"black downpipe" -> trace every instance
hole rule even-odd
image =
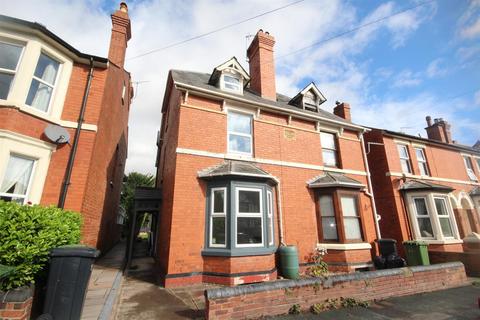
[[[64,182],[63,182],[59,200],[58,207],[62,209],[64,208],[66,198],[71,179],[75,157],[78,146],[81,129],[82,125],[84,121],[84,116],[86,108],[89,93],[93,76],[94,67],[93,66],[93,58],[90,58],[90,68],[89,72],[86,86],[82,101],[77,127],[75,133],[71,151],[69,157],[66,170]]]

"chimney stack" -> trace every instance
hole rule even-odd
[[[426,129],[428,138],[434,140],[446,143],[452,144],[453,142],[451,135],[451,125],[446,121],[442,118],[435,118],[433,124],[430,116],[426,116],[427,125]]]
[[[118,66],[123,68],[125,59],[127,44],[131,37],[131,29],[130,20],[128,14],[128,5],[124,2],[120,2],[120,8],[115,13],[111,15],[112,23],[112,29],[110,45],[108,57],[110,61]]]
[[[333,111],[334,114],[348,121],[351,121],[350,105],[349,104],[344,102],[340,103],[341,102],[336,102],[336,105]]]
[[[249,67],[251,80],[250,81],[250,89],[260,94],[264,98],[276,101],[275,70],[273,50],[275,42],[274,38],[268,32],[264,32],[260,28],[247,51],[247,56],[249,60]]]

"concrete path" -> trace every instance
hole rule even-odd
[[[210,286],[204,285],[190,286],[178,289],[166,289],[159,286],[155,283],[154,268],[154,262],[152,258],[148,257],[134,259],[132,263],[133,268],[123,282],[118,303],[116,309],[114,319],[121,320],[140,319],[144,320],[157,319],[203,319],[205,305],[203,291]]]
[[[115,246],[104,256],[97,260],[92,271],[81,318],[83,320],[93,320],[102,319],[106,320],[110,318],[110,314],[115,303],[114,299],[116,298],[115,290],[117,290],[120,284],[122,277],[122,267],[125,251],[125,242],[120,242]]]
[[[480,296],[480,286],[468,286],[464,287],[451,289],[429,293],[393,298],[377,302],[373,304],[368,308],[355,307],[323,312],[318,315],[310,314],[290,315],[268,318],[277,320],[318,319],[326,320],[345,319],[357,320],[358,319],[381,320],[399,319],[444,320],[456,319],[467,320],[480,320],[480,314],[479,302]]]

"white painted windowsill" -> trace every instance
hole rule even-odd
[[[324,248],[328,250],[344,250],[342,251],[351,250],[371,249],[372,247],[370,243],[348,243],[344,244],[338,243],[319,243],[318,242],[317,247],[322,248]]]

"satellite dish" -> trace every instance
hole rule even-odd
[[[46,127],[46,128],[44,132],[46,137],[52,142],[57,144],[61,144],[68,143],[70,139],[70,136],[67,130],[60,126],[51,124]]]

